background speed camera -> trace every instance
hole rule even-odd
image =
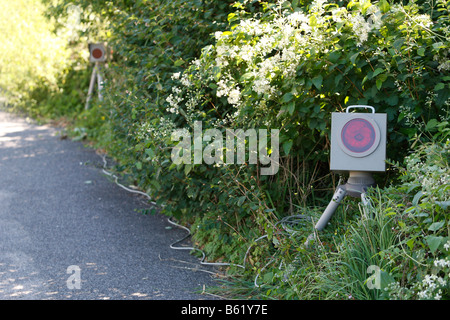
[[[387,115],[384,113],[375,113],[375,108],[368,106],[349,106],[346,112],[332,112],[331,138],[330,170],[338,172],[347,171],[365,171],[376,172],[385,171],[386,147],[387,121]],[[353,108],[370,108],[373,113],[350,113],[349,110]]]
[[[107,59],[107,52],[105,44],[101,43],[90,43],[88,45],[90,53],[90,62],[105,62]]]

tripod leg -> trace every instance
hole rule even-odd
[[[97,70],[96,66],[95,66],[92,73],[90,82],[88,94],[85,106],[85,110],[87,110],[89,107],[89,102],[92,96],[93,90],[94,90],[94,86]]]
[[[316,222],[315,229],[319,231],[320,231],[324,229],[342,200],[345,196],[346,195],[346,191],[344,187],[339,186],[334,194],[332,199],[325,210],[317,223]]]
[[[96,65],[97,71],[97,75],[98,91],[98,95],[99,101],[102,101],[103,99],[103,93],[102,95],[103,87],[103,79],[101,74],[100,71],[98,64]]]
[[[315,226],[315,230],[320,231],[324,229],[342,200],[343,200],[347,193],[345,186],[338,186],[330,202]],[[304,244],[307,249],[311,243],[315,238],[317,232],[313,232],[315,233],[310,234]]]

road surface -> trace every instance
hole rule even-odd
[[[32,124],[25,120],[0,111],[0,299],[14,300],[18,299],[51,300],[149,299],[180,300],[211,299],[210,295],[201,294],[203,288],[215,285],[214,274],[200,270],[215,271],[199,264],[199,260],[188,251],[170,249],[170,244],[186,235],[185,231],[169,224],[166,217],[159,215],[144,215],[142,211],[151,206],[145,197],[125,191],[102,172],[102,158],[82,143],[60,138],[56,128]]]

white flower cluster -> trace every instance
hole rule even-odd
[[[227,98],[228,103],[235,105],[239,104],[240,98],[240,90],[238,86],[234,83],[232,78],[229,75],[227,78],[223,78],[217,83],[218,87],[216,94],[219,97],[226,96]]]
[[[412,296],[413,292],[414,291],[410,289],[405,287],[402,287],[398,281],[396,281],[389,283],[384,289],[384,291],[388,292],[390,301],[391,300],[406,300]]]
[[[248,72],[244,76],[244,81],[257,95],[272,99],[278,96],[278,85],[280,81],[285,83],[296,76],[296,71],[299,65],[310,58],[310,51],[318,53],[327,51],[330,38],[326,38],[327,31],[330,27],[337,28],[333,23],[345,24],[350,26],[358,40],[358,46],[366,42],[371,31],[382,27],[382,13],[377,5],[372,5],[367,8],[364,15],[358,10],[349,11],[344,7],[339,7],[332,10],[332,20],[326,9],[327,0],[315,0],[312,4],[308,14],[298,11],[290,12],[279,9],[272,20],[268,21],[252,18],[242,20],[229,31],[215,33],[216,44],[215,62],[222,72],[218,84],[217,96],[228,96],[228,103],[238,106],[245,99],[241,96],[243,92],[237,84],[243,79],[233,79],[233,73],[236,66],[241,67],[243,63]],[[335,37],[341,34],[336,29]]]
[[[357,13],[356,15],[349,15],[349,21],[351,22],[353,31],[358,38],[359,40],[357,45],[360,46],[366,41],[367,41],[369,32],[373,29],[370,23],[366,21],[364,17],[361,13]]]
[[[421,291],[418,292],[418,297],[421,299],[429,299],[440,300],[442,297],[442,287],[446,287],[447,281],[441,277],[433,274],[431,275],[425,275],[424,279],[422,280],[421,287]]]
[[[450,240],[449,240],[444,244],[444,248],[447,252],[448,251],[450,250]]]
[[[144,122],[140,124],[135,133],[137,138],[140,140],[155,140],[164,141],[168,137],[170,137],[173,131],[176,127],[174,123],[169,119],[164,117],[160,117],[160,120],[157,126],[153,124],[148,122]]]
[[[341,7],[332,9],[332,20],[337,23],[344,23],[349,22],[351,26],[354,33],[358,39],[358,47],[368,40],[369,33],[375,30],[379,30],[382,26],[382,14],[379,8],[375,5],[371,5],[366,11],[365,15],[358,11],[354,12],[349,12],[344,8]]]
[[[259,95],[276,96],[277,90],[273,83],[277,77],[292,78],[299,63],[306,58],[303,53],[310,50],[312,34],[314,29],[310,24],[309,19],[304,13],[296,12],[287,15],[279,14],[273,21],[265,22],[252,18],[241,21],[232,31],[216,32],[215,37],[217,41],[215,62],[217,66],[221,68],[222,73],[218,83],[217,96],[227,96],[229,104],[238,105],[241,101],[241,91],[232,76],[233,68],[236,64],[245,63],[249,71],[246,75],[246,80],[251,81],[252,90]],[[319,0],[317,5],[325,1]],[[321,37],[323,32],[317,32]]]
[[[450,267],[450,260],[446,259],[439,259],[434,261],[434,265],[435,267],[446,268]]]
[[[411,17],[413,23],[420,27],[421,28],[427,28],[431,27],[433,23],[429,15],[425,14],[420,14],[422,15],[418,15]]]
[[[182,99],[184,98],[180,97],[181,89],[175,86],[176,87],[172,87],[172,92],[167,98],[166,100],[169,104],[171,106],[166,109],[167,112],[178,114],[178,112],[179,104],[184,100]]]
[[[450,50],[442,50],[442,55],[436,55],[432,58],[439,63],[438,67],[437,68],[439,72],[448,71],[450,70]]]
[[[421,184],[423,195],[427,196],[421,199],[423,201],[438,200],[443,201],[447,201],[449,196],[448,192],[445,192],[445,186],[450,185],[450,171],[448,167],[443,167],[442,165],[434,164],[430,164],[425,161],[421,161],[421,159],[414,155],[412,155],[405,158],[406,168],[408,170],[408,174]],[[427,151],[428,155],[432,155],[434,151],[432,145]],[[444,147],[448,150],[449,146]]]
[[[193,89],[193,84],[189,73],[182,73],[179,72],[172,74],[171,79],[180,81],[181,86],[172,86],[172,93],[166,98],[166,102],[170,105],[166,109],[167,112],[178,115],[179,113],[186,118],[189,123],[193,121],[194,112],[200,102],[201,98],[200,89]],[[200,67],[201,62],[197,59],[192,62],[191,65],[196,68]]]

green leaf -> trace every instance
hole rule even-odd
[[[293,141],[292,140],[288,140],[283,143],[283,149],[286,155],[289,155],[291,149],[293,144]]]
[[[435,129],[438,123],[439,123],[438,120],[434,119],[430,119],[427,124],[426,126],[426,130],[429,131]]]
[[[418,203],[420,199],[423,195],[423,193],[424,192],[421,191],[417,192],[412,201],[413,206],[417,206]]]
[[[438,91],[443,89],[445,88],[445,84],[443,83],[439,83],[434,87],[434,91]]]
[[[312,82],[317,89],[320,90],[322,85],[323,78],[322,75],[318,75],[318,76],[312,79]]]
[[[293,101],[289,103],[287,107],[288,111],[290,115],[294,115],[293,114],[295,110],[295,101]]]
[[[380,289],[382,290],[388,287],[389,284],[395,281],[394,279],[388,272],[381,270],[379,275],[380,277]]]
[[[174,64],[175,67],[178,67],[184,64],[184,61],[181,59],[179,59],[175,61]]]
[[[379,74],[385,71],[383,70],[385,69],[379,68],[378,68],[374,70],[372,77],[375,77]]]
[[[410,250],[413,250],[414,246],[415,238],[410,238],[412,239],[409,239],[406,243]]]
[[[428,246],[430,249],[431,253],[435,254],[434,253],[438,248],[442,241],[443,237],[439,236],[440,237],[432,236],[431,235],[426,238],[426,242]]]
[[[230,13],[227,18],[228,22],[231,22],[236,20],[237,19],[237,15],[234,13]]]
[[[328,55],[330,56],[328,58],[330,62],[335,63],[337,62],[340,57],[341,57],[342,53],[341,51],[333,51]]]
[[[390,5],[388,1],[386,0],[382,0],[378,2],[378,6],[383,14],[384,13],[385,13],[389,11],[390,7]]]
[[[393,106],[397,106],[398,102],[398,95],[392,94],[387,98],[384,100],[386,101],[388,105]],[[392,112],[395,114],[396,112],[397,111]]]
[[[241,206],[244,202],[246,200],[246,196],[243,196],[239,197],[237,204],[239,206]]]
[[[286,103],[290,101],[294,97],[292,93],[291,92],[287,92],[289,93],[284,94],[282,98],[282,102]]]
[[[450,206],[450,201],[435,201],[436,204],[440,207],[445,210]]]
[[[193,166],[189,164],[186,164],[184,168],[184,171],[185,175],[188,175],[190,171],[191,171]]]
[[[147,157],[152,158],[156,155],[155,154],[152,148],[147,148],[145,151],[145,153],[149,156]]]
[[[269,273],[264,274],[263,279],[264,283],[268,283],[272,282],[274,276],[272,272],[267,272]]]
[[[377,79],[376,82],[376,86],[378,90],[380,90],[382,86],[383,82],[381,79]]]
[[[248,80],[253,78],[254,76],[253,72],[248,72],[244,74],[243,74],[240,79],[242,81]]]
[[[406,39],[400,38],[398,39],[395,41],[394,40],[393,47],[398,51],[400,51],[401,48],[405,40]]]
[[[425,50],[425,48],[419,48],[417,51],[418,55],[420,56],[424,56]]]
[[[358,57],[359,53],[358,51],[355,55],[354,53],[350,58],[350,62],[351,60],[352,64],[355,64],[356,58]]]
[[[443,227],[445,223],[444,221],[441,221],[433,223],[429,226],[428,230],[431,231],[435,232],[436,231]]]

